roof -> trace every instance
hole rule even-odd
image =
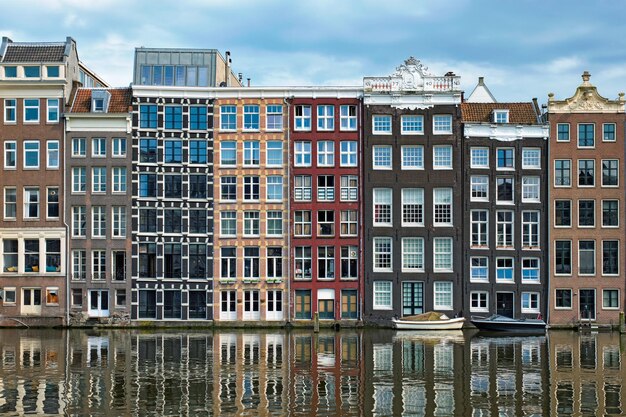
[[[111,88],[105,89],[83,88],[79,88],[74,99],[70,112],[73,113],[91,113],[92,91],[96,90],[103,91],[108,91],[111,95],[106,113],[127,113],[132,102],[132,90],[129,88]]]
[[[2,58],[2,62],[13,62],[17,63],[28,62],[63,62],[65,54],[66,47],[65,43],[8,43],[5,54]]]
[[[473,103],[493,103],[497,102],[497,101],[484,82],[484,77],[479,77],[478,83],[470,95],[466,100],[466,102]]]
[[[493,110],[509,110],[509,123],[514,124],[538,124],[537,117],[533,104],[529,102],[515,103],[468,103],[466,102],[461,104],[462,118],[463,122],[487,123],[491,123]]]

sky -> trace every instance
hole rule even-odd
[[[113,86],[127,86],[131,82],[135,47],[202,48],[231,51],[234,71],[258,86],[346,85],[361,86],[363,76],[387,76],[410,55],[420,60],[433,75],[442,75],[449,71],[461,76],[461,85],[468,97],[481,75],[498,101],[528,101],[535,97],[544,104],[550,91],[559,99],[570,97],[581,82],[582,71],[588,70],[601,95],[612,99],[626,89],[626,2],[607,0],[586,1],[576,0],[383,0],[178,0],[174,1],[94,0],[19,0],[0,12],[0,35],[9,37],[14,41],[64,41],[67,35],[77,40],[79,59]]]

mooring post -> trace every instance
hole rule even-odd
[[[620,324],[619,329],[620,333],[624,334],[626,333],[626,329],[625,316],[624,312],[620,312],[619,317]]]
[[[319,332],[319,314],[317,311],[314,315],[314,332],[317,333]]]

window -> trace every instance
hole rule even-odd
[[[157,230],[157,210],[154,208],[141,208],[139,211],[139,233],[155,233]]]
[[[392,281],[373,281],[373,309],[377,309],[392,310]]]
[[[619,176],[618,170],[619,170],[618,166],[619,160],[602,160],[602,186],[618,186],[618,174]]]
[[[311,176],[307,175],[298,175],[294,177],[294,201],[311,201],[312,194],[311,187]]]
[[[531,176],[523,176],[522,179],[522,202],[540,202],[540,177]]]
[[[578,125],[578,148],[591,148],[595,146],[594,135],[594,124],[588,123],[582,123]]]
[[[236,201],[236,190],[237,178],[234,176],[225,176],[221,178],[221,195],[220,197],[222,201]]]
[[[496,247],[501,248],[513,248],[513,211],[506,211],[498,210],[496,213]]]
[[[102,98],[92,98],[92,111],[95,112],[104,112],[104,99]]]
[[[165,278],[180,278],[182,275],[182,245],[176,244],[166,243],[164,245],[163,268],[163,274]],[[165,294],[172,293],[166,291]],[[167,306],[164,307],[167,309]]]
[[[327,131],[334,130],[334,106],[330,105],[317,105],[317,129],[323,131]]]
[[[220,164],[223,166],[235,166],[237,161],[236,154],[237,153],[236,146],[236,141],[222,141],[220,144]]]
[[[295,319],[311,319],[311,290],[295,290]]]
[[[334,142],[330,141],[317,141],[317,167],[329,167],[334,166]]]
[[[311,106],[307,105],[297,105],[294,110],[295,118],[295,130],[311,130]]]
[[[139,290],[139,304],[138,319],[155,319],[157,314],[156,299],[156,290]]]
[[[48,187],[47,190],[47,213],[46,218],[59,218],[59,187]]]
[[[95,157],[106,157],[106,139],[104,138],[93,138],[92,141],[92,156]]]
[[[320,237],[331,237],[335,235],[334,211],[330,210],[321,210],[317,212],[317,235]]]
[[[472,147],[470,151],[470,168],[489,168],[489,149],[480,147]]]
[[[470,201],[489,201],[489,176],[474,176],[474,175],[470,177],[471,193]]]
[[[470,312],[489,312],[488,303],[488,292],[480,291],[474,291],[470,293]]]
[[[72,138],[72,157],[82,157],[86,156],[86,139],[84,138]]]
[[[579,186],[595,186],[595,160],[579,160],[578,163],[579,168],[578,181]]]
[[[619,227],[619,200],[602,200],[602,227]]]
[[[73,270],[72,280],[86,280],[86,250],[72,250],[72,272]]]
[[[493,113],[493,121],[496,123],[509,123],[509,110],[494,110]]]
[[[539,304],[539,293],[533,292],[522,292],[521,309],[522,313],[540,313]]]
[[[513,178],[505,177],[497,177],[496,182],[496,200],[499,204],[503,203],[508,204],[512,204],[514,201],[514,183]]]
[[[157,255],[156,244],[152,243],[139,243],[139,260],[138,264],[139,273],[139,277],[144,278],[156,278],[156,263]]]
[[[204,209],[190,209],[188,213],[189,217],[189,233],[196,234],[203,234],[207,233],[207,211]]]
[[[3,272],[18,273],[18,239],[3,239],[3,259],[4,267]]]
[[[591,240],[579,240],[579,275],[595,275],[595,241]]]
[[[259,141],[244,141],[244,166],[258,166],[260,163],[260,145]]]
[[[165,129],[182,129],[182,106],[165,106],[165,112],[164,121]]]
[[[24,153],[24,169],[39,169],[39,141],[23,141]]]
[[[386,188],[373,188],[373,218],[374,226],[392,226],[392,189]]]
[[[34,239],[32,240],[28,239],[24,241],[24,245],[25,249],[24,256],[24,260],[25,272],[40,272],[39,269],[40,264],[39,261],[39,240]]]
[[[453,245],[452,238],[434,238],[434,272],[453,272]]]
[[[537,148],[522,148],[522,169],[541,169],[541,149]]]
[[[334,176],[332,175],[318,175],[317,180],[317,201],[334,201],[335,197]]]
[[[267,176],[267,185],[266,189],[267,195],[267,201],[274,201],[278,202],[282,201],[283,197],[283,176]]]
[[[357,201],[358,197],[358,177],[353,175],[341,175],[341,182],[340,197],[341,201]]]
[[[340,227],[340,232],[341,236],[356,236],[358,232],[358,212],[355,210],[341,210]]]
[[[555,181],[554,183],[555,187],[567,187],[571,186],[571,160],[555,160]]]
[[[392,147],[384,145],[373,146],[373,170],[388,169],[392,169]]]
[[[86,206],[72,206],[72,237],[86,237]]]
[[[452,115],[434,115],[433,118],[433,134],[452,134]]]
[[[357,141],[341,141],[340,144],[341,149],[340,152],[340,167],[357,167]]]
[[[235,279],[237,274],[236,271],[237,258],[236,253],[236,248],[232,247],[222,247],[221,250],[221,278],[231,279]]]
[[[514,160],[515,162],[514,153],[514,148],[497,148],[497,170],[511,170],[515,168]]]
[[[106,211],[104,206],[92,206],[92,237],[97,238],[102,238],[106,237]]]
[[[223,131],[236,131],[237,125],[237,109],[235,105],[224,105],[220,107],[220,129]]]
[[[402,167],[403,170],[424,169],[423,152],[423,146],[419,145],[406,145],[401,147]]]
[[[190,130],[207,130],[207,106],[190,106],[189,109],[190,114],[189,115],[189,124]]]
[[[269,167],[278,167],[282,166],[283,162],[283,143],[280,141],[268,141],[266,144],[266,165]]]
[[[38,66],[24,66],[23,68],[24,72],[24,76],[27,78],[36,78],[40,77],[40,72],[41,68]]]
[[[555,200],[555,227],[571,227],[572,223],[571,222],[571,200]]]
[[[595,227],[595,200],[578,200],[578,227]]]
[[[539,248],[539,211],[522,211],[522,244],[524,248],[537,249]]]
[[[244,105],[244,123],[243,130],[253,130],[257,131],[260,127],[259,119],[260,113],[260,109],[259,105]]]
[[[139,197],[156,197],[156,174],[140,174],[139,178],[140,182]]]
[[[452,188],[433,188],[434,212],[434,226],[452,226],[453,221],[452,206]]]
[[[92,253],[92,280],[106,280],[106,251],[102,250],[93,250]]]
[[[150,138],[141,138],[140,141],[140,162],[145,163],[157,163],[157,140]]]
[[[569,142],[570,140],[570,125],[568,124],[560,123],[558,124],[557,125],[557,142]]]
[[[17,145],[15,141],[5,141],[4,144],[4,169],[15,169],[17,165]]]
[[[269,131],[281,131],[283,127],[283,114],[282,105],[266,105],[266,129]]]
[[[5,66],[4,69],[5,77],[8,78],[16,78],[17,76],[17,66]]]
[[[93,167],[92,170],[92,192],[97,193],[102,193],[106,192],[106,183],[107,175],[105,167]]]
[[[24,219],[35,219],[39,218],[39,188],[33,187],[25,187],[24,190],[24,198],[23,196],[24,204],[24,211],[23,213]]]
[[[39,111],[40,99],[23,99],[24,107],[24,123],[39,123]]]
[[[433,306],[435,310],[452,310],[453,306],[452,294],[453,286],[452,282],[439,281],[434,283],[434,306]]]
[[[178,209],[164,209],[164,233],[175,233],[180,234],[182,227],[181,228],[182,220],[182,210]]]
[[[311,166],[311,142],[297,141],[296,140],[295,145],[295,166]]]
[[[572,289],[555,289],[555,308],[560,309],[560,308],[567,309],[572,309]]]
[[[112,153],[113,157],[125,157],[127,152],[126,147],[126,138],[113,138],[113,148]]]
[[[114,193],[126,193],[127,185],[127,173],[125,167],[112,167],[112,183]]]
[[[7,124],[12,123],[16,123],[16,116],[17,100],[15,99],[5,99],[4,102],[4,122]]]
[[[165,148],[164,163],[182,163],[182,140],[167,140],[163,143],[165,143]]]
[[[619,275],[619,240],[603,240],[602,243],[603,254],[602,275]]]
[[[319,246],[318,249],[318,279],[335,279],[335,251],[333,246]]]
[[[283,213],[280,211],[267,211],[266,232],[268,236],[273,236],[277,237],[282,236],[283,232]]]
[[[401,133],[407,135],[424,134],[424,120],[423,116],[419,115],[402,115],[401,118]]]
[[[392,119],[391,115],[374,115],[372,119],[373,123],[373,127],[372,134],[391,134],[392,130]]]
[[[373,237],[374,256],[373,271],[376,272],[392,272],[392,239],[389,237]]]
[[[259,186],[259,176],[244,176],[244,200],[249,201],[259,201],[259,195],[260,191]]]
[[[345,131],[353,131],[357,129],[357,107],[354,105],[340,105],[340,130]]]
[[[612,142],[616,140],[615,133],[616,129],[616,125],[613,123],[606,123],[604,124],[603,125],[603,141]]]
[[[555,274],[567,275],[571,274],[572,252],[571,241],[567,240],[556,240],[555,243]]]
[[[295,248],[295,279],[312,279],[312,268],[311,247],[297,246]]]
[[[113,222],[112,223],[112,237],[116,238],[126,237],[126,207],[122,206],[113,206],[112,209]]]
[[[358,276],[358,250],[357,246],[341,246],[341,279],[356,279]]]
[[[207,164],[207,141],[203,140],[189,140],[189,164]]]
[[[470,282],[489,282],[488,258],[486,257],[470,257]]]
[[[281,279],[283,276],[282,272],[283,262],[282,247],[267,247],[267,259],[266,257],[267,264],[267,279]]]
[[[424,272],[424,239],[416,237],[406,237],[402,239],[402,272]]]
[[[260,213],[257,211],[244,211],[244,232],[243,230],[244,237],[258,237],[260,233]]]
[[[540,283],[540,277],[539,258],[522,258],[522,283]]]
[[[4,220],[11,219],[16,219],[17,215],[16,213],[17,207],[17,192],[16,188],[4,188]]]
[[[604,309],[619,309],[619,289],[604,289],[603,292],[603,305],[602,305]]]
[[[514,258],[505,257],[507,258],[496,258],[496,280],[499,281],[510,282],[514,282]]]
[[[115,292],[115,303],[116,307],[122,307],[126,306],[127,301],[126,300],[127,298],[125,289],[116,289]]]
[[[59,99],[47,99],[47,122],[50,123],[57,123],[59,120]]]
[[[433,169],[452,169],[452,146],[446,145],[439,146],[433,146]]]
[[[488,221],[489,214],[488,210],[471,210],[470,214],[471,218],[471,241],[470,243],[472,247],[480,247],[484,248],[488,247]]]
[[[311,211],[305,210],[296,210],[294,214],[294,236],[311,236],[312,221],[311,220]]]

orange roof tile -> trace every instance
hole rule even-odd
[[[108,106],[107,113],[128,113],[132,100],[132,93],[130,88],[111,88],[106,89],[111,95]],[[77,92],[72,105],[71,110],[72,113],[87,113],[91,112],[91,94],[94,89],[88,88],[80,88]]]
[[[538,124],[537,117],[533,104],[529,102],[524,102],[520,103],[461,103],[461,109],[463,122],[481,122],[488,123],[492,121],[492,116],[493,110],[509,110],[509,123],[516,124]]]

